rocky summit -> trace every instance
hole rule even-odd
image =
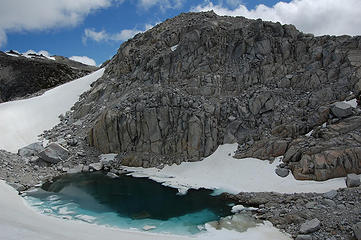
[[[159,24],[147,32],[139,34],[121,45],[117,53],[107,65],[104,76],[94,83],[91,90],[83,94],[80,100],[67,115],[61,124],[69,126],[81,123],[82,127],[72,131],[75,135],[86,137],[88,143],[104,153],[118,153],[123,165],[148,167],[190,161],[199,161],[213,153],[220,144],[239,142],[236,158],[255,157],[262,159],[269,159],[284,155],[282,168],[290,169],[297,179],[324,180],[335,177],[345,176],[349,173],[361,173],[361,135],[360,130],[361,110],[356,106],[361,90],[361,37],[339,36],[315,36],[298,31],[294,26],[237,17],[221,17],[212,12],[199,13],[185,13]],[[58,134],[47,134],[55,142]]]
[[[0,102],[4,102],[20,98],[28,97],[30,95],[37,94],[49,89],[86,75],[97,69],[97,67],[85,65],[67,58],[59,56],[47,57],[43,55],[34,54],[24,55],[14,51],[10,51],[6,53],[0,51]]]

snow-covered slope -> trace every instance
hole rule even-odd
[[[38,137],[44,130],[49,129],[59,123],[59,115],[64,113],[69,110],[83,92],[90,89],[90,84],[99,78],[103,75],[104,69],[100,69],[94,73],[57,87],[46,92],[42,95],[28,99],[9,102],[0,104],[0,149],[4,149],[11,152],[16,152],[20,148],[36,141]]]
[[[180,165],[165,166],[163,169],[151,168],[124,168],[133,173],[129,174],[136,177],[148,177],[167,186],[178,188],[180,192],[184,192],[191,188],[201,188],[216,189],[236,194],[240,192],[274,192],[285,193],[308,192],[317,192],[321,193],[340,188],[345,186],[344,178],[331,179],[323,182],[309,181],[299,181],[294,178],[292,174],[288,175],[286,178],[282,178],[275,174],[275,168],[279,163],[279,159],[275,161],[271,164],[267,161],[252,158],[240,159],[234,159],[232,156],[237,148],[237,144],[229,144],[221,146],[210,156],[199,162],[185,162]]]

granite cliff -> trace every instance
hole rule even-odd
[[[117,53],[108,63],[105,73],[73,108],[74,112],[66,115],[63,124],[76,123],[84,127],[74,132],[80,136],[86,136],[87,142],[104,153],[119,153],[119,160],[125,165],[146,167],[190,161],[199,161],[213,153],[220,144],[239,142],[237,157],[255,157],[267,160],[284,154],[284,163],[281,167],[292,171],[296,178],[322,180],[352,173],[361,173],[361,155],[360,110],[355,105],[361,89],[361,37],[339,36],[315,36],[298,31],[294,26],[237,17],[221,17],[212,12],[182,14],[166,21],[122,44]]]

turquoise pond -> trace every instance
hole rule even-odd
[[[67,219],[78,220],[125,229],[137,229],[143,231],[145,226],[153,226],[150,231],[183,235],[194,234],[203,231],[205,223],[217,220],[228,215],[232,215],[231,210],[232,203],[226,200],[221,196],[214,196],[210,190],[191,190],[185,195],[179,195],[176,189],[170,188],[145,178],[138,178],[122,175],[118,178],[113,179],[100,172],[92,173],[67,175],[57,179],[53,182],[45,184],[39,189],[27,193],[24,197],[28,203],[42,213],[56,216]]]

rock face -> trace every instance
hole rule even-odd
[[[220,144],[239,142],[238,157],[254,157],[265,159],[285,155],[285,162],[299,179],[323,179],[359,171],[359,163],[357,159],[361,146],[357,139],[359,126],[356,119],[361,118],[355,109],[350,109],[352,115],[339,119],[331,109],[332,103],[344,101],[351,91],[356,93],[361,75],[359,58],[361,37],[337,36],[327,36],[317,37],[299,32],[294,26],[237,17],[220,17],[212,12],[182,14],[166,21],[122,44],[117,53],[108,64],[105,73],[73,108],[72,122],[82,121],[88,131],[88,143],[105,153],[118,153],[123,165],[148,167],[181,162],[199,160],[213,153]],[[304,135],[314,129],[312,140],[315,145],[308,145],[309,139]],[[327,158],[335,155],[336,173]],[[330,120],[330,127],[320,127]],[[350,140],[350,134],[357,137]],[[344,162],[336,160],[343,157]],[[324,155],[327,160],[322,163]]]
[[[19,54],[13,52],[12,56],[6,54],[0,51],[0,101],[4,102],[18,98],[24,97],[31,94],[60,85],[67,82],[86,75],[97,69],[96,67],[88,66],[68,59],[63,57],[57,57],[56,60],[51,60],[41,55],[37,55],[33,54],[32,58],[28,58]]]

